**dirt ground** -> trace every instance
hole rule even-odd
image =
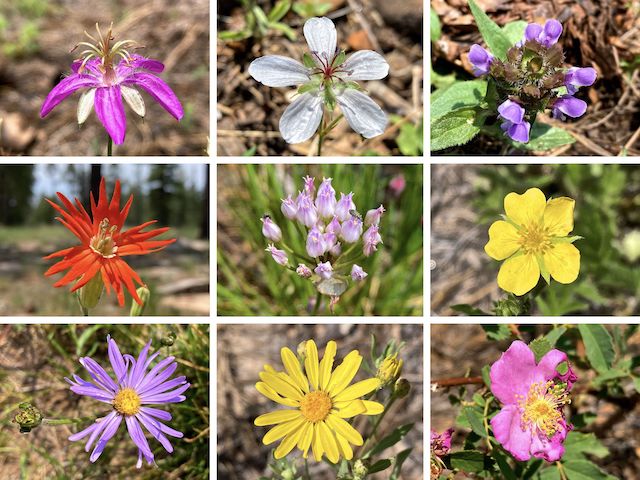
[[[594,422],[580,431],[586,433],[594,433],[611,452],[608,456],[595,462],[608,473],[622,479],[640,478],[640,444],[637,434],[640,423],[640,395],[629,390],[628,398],[616,399],[595,396],[579,381],[574,387],[570,414],[591,412],[597,415]],[[448,325],[431,325],[431,379],[481,375],[482,366],[495,362],[503,351],[509,346],[510,342],[492,342],[487,340],[483,330],[479,325]],[[451,406],[447,397],[447,388],[431,392],[431,428],[441,432],[454,425],[459,409]],[[637,355],[640,350],[640,335],[637,333],[629,339],[629,350],[632,355]],[[458,429],[453,438],[453,450],[461,447],[467,432]],[[576,373],[581,378],[588,380],[587,373],[578,369]],[[475,392],[480,386],[468,385],[470,394]],[[547,331],[548,327],[539,326],[537,335]],[[525,338],[526,343],[530,341],[532,338]]]
[[[330,0],[331,8],[326,15],[335,22],[338,33],[338,45],[349,53],[363,49],[375,50],[384,55],[390,66],[389,76],[381,80],[362,82],[363,86],[387,114],[399,116],[395,123],[391,122],[384,134],[363,142],[360,136],[352,130],[343,119],[324,142],[323,155],[342,156],[360,155],[373,152],[378,155],[400,155],[396,142],[401,122],[419,123],[422,113],[423,52],[422,47],[422,2],[418,0],[406,0],[402,2],[390,2],[382,0]],[[256,58],[270,54],[284,55],[301,60],[303,52],[308,48],[302,34],[303,18],[290,12],[283,21],[295,31],[298,37],[295,43],[273,32],[263,39],[250,38],[246,40],[225,42],[217,40],[218,98],[218,155],[241,155],[255,146],[255,155],[315,155],[315,140],[289,146],[281,137],[278,128],[279,119],[290,102],[291,89],[267,87],[256,82],[247,72],[250,62]],[[244,25],[244,14],[237,1],[220,1],[218,12],[218,30],[240,30]],[[268,12],[274,2],[259,2]]]
[[[500,26],[515,20],[541,23],[553,17],[561,22],[564,30],[560,42],[564,48],[566,64],[573,66],[596,68],[598,78],[594,86],[588,88],[582,96],[588,103],[587,113],[579,119],[560,123],[576,138],[576,143],[538,154],[545,155],[628,155],[640,155],[640,14],[640,0],[589,0],[577,2],[570,0],[477,0],[478,5]],[[483,42],[465,0],[432,0],[431,5],[439,17],[442,25],[442,37],[432,48],[433,69],[442,74],[458,73],[461,78],[471,78],[471,66],[466,57],[472,44]],[[485,135],[480,135],[463,147],[456,147],[437,153],[459,155],[532,154],[525,151],[504,150],[501,142]],[[547,123],[551,123],[546,115],[537,117]]]
[[[218,327],[217,401],[218,421],[218,473],[221,478],[232,480],[254,480],[268,473],[267,463],[270,447],[264,446],[260,440],[267,430],[253,425],[254,418],[263,413],[272,410],[275,404],[261,395],[254,386],[265,363],[277,368],[280,363],[280,348],[287,345],[294,350],[301,341],[314,337],[322,356],[326,342],[332,339],[338,343],[338,356],[342,357],[355,348],[367,359],[370,346],[370,334],[375,333],[379,343],[384,343],[390,339],[403,340],[407,343],[400,355],[404,358],[403,376],[410,381],[412,389],[410,395],[393,406],[383,423],[392,428],[381,431],[382,436],[401,424],[415,422],[415,426],[409,434],[392,449],[394,453],[413,446],[413,451],[403,466],[401,479],[417,480],[422,478],[423,434],[422,420],[423,398],[422,327],[418,325],[301,325],[224,325]],[[324,463],[309,462],[312,478],[320,480],[333,479]],[[364,378],[361,371],[355,379]],[[372,478],[388,478],[384,475]]]
[[[32,51],[9,58],[0,48],[0,117],[3,121],[0,131],[0,153],[8,155],[68,156],[105,155],[107,134],[93,111],[82,128],[78,129],[76,115],[79,92],[64,100],[44,119],[40,119],[39,112],[46,95],[62,76],[70,74],[70,65],[78,52],[69,53],[76,43],[89,40],[82,34],[85,30],[95,36],[95,23],[99,22],[104,32],[112,21],[117,40],[132,39],[145,47],[135,52],[163,62],[166,68],[159,76],[173,89],[183,105],[185,116],[179,123],[145,92],[141,92],[147,108],[146,118],[141,119],[126,105],[127,131],[124,145],[114,147],[114,155],[205,155],[209,137],[209,0],[204,0],[51,0],[42,2],[47,8],[43,16],[34,21],[38,31]],[[9,14],[6,38],[18,38],[22,27],[29,21],[26,15],[5,7]]]

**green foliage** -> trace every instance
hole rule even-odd
[[[456,110],[479,106],[483,101],[487,92],[487,82],[484,80],[472,80],[457,82],[445,89],[440,89],[431,94],[431,108],[430,112],[432,121]]]
[[[245,12],[245,25],[244,29],[237,31],[222,31],[218,35],[221,40],[228,41],[239,41],[254,37],[259,39],[265,37],[272,31],[280,32],[290,40],[295,41],[297,37],[296,32],[286,24],[280,21],[286,16],[292,6],[291,0],[278,0],[268,14],[257,4],[256,0],[240,0]]]
[[[420,156],[423,151],[423,119],[421,118],[417,124],[415,124],[408,122],[404,122],[400,127],[400,132],[396,138],[396,142],[401,153],[405,156]]]
[[[450,112],[443,116],[431,121],[431,150],[436,151],[466,143],[475,137],[480,131],[482,124],[478,118],[476,108],[464,108]],[[480,117],[483,121],[485,117]]]
[[[592,324],[580,324],[578,327],[585,345],[587,357],[592,367],[600,373],[604,373],[610,368],[615,356],[612,339],[609,333],[602,325]]]
[[[501,28],[487,16],[482,9],[478,6],[474,0],[468,0],[468,4],[475,19],[479,30],[485,42],[494,56],[505,61],[507,52],[514,44]]]
[[[323,16],[328,12],[329,12],[332,6],[330,2],[319,0],[296,0],[293,4],[292,9],[296,14],[306,19],[314,17],[319,17]]]
[[[435,42],[440,39],[441,35],[441,24],[438,16],[434,9],[430,7],[430,36],[431,42]]]

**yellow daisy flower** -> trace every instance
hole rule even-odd
[[[359,399],[381,386],[378,378],[371,378],[349,385],[360,367],[362,357],[357,350],[352,350],[332,373],[333,364],[337,349],[336,342],[328,341],[323,358],[319,363],[318,348],[313,340],[308,340],[305,346],[304,374],[298,359],[289,348],[281,348],[281,357],[286,372],[279,372],[266,364],[259,376],[262,381],[256,384],[256,389],[267,398],[293,409],[281,409],[258,416],[253,423],[257,426],[276,425],[262,438],[265,446],[282,439],[275,452],[275,459],[281,459],[297,446],[306,458],[311,447],[315,461],[321,461],[323,454],[334,464],[342,457],[348,460],[353,459],[353,451],[350,445],[363,446],[363,439],[359,432],[343,419],[361,415],[377,415],[383,412],[384,406],[377,402]]]
[[[535,287],[541,274],[549,285],[551,277],[560,283],[567,284],[576,280],[580,267],[580,251],[571,243],[582,237],[576,236],[568,237],[573,228],[573,217],[575,201],[567,197],[552,198],[547,201],[543,192],[537,188],[531,188],[521,195],[511,192],[504,198],[504,220],[494,222],[489,229],[489,240],[485,247],[486,253],[495,260],[505,260],[498,274],[498,285],[503,289],[516,295],[523,295]]]

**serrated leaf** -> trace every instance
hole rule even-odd
[[[605,458],[609,453],[609,451],[592,432],[588,434],[574,431],[570,431],[564,443],[565,448],[565,452],[563,456],[563,461],[576,460],[581,460],[585,459],[585,454],[589,454],[599,458]]]
[[[537,480],[561,480],[561,478],[556,465],[552,465],[545,468],[538,472],[534,478]]]
[[[484,438],[488,437],[487,436],[487,432],[484,425],[482,415],[478,410],[472,407],[463,407],[463,411],[470,425],[472,430],[478,435]]]
[[[569,133],[566,130],[537,122],[532,127],[530,133],[530,139],[528,143],[512,142],[517,148],[533,151],[544,151],[566,145],[575,143],[574,137]]]
[[[388,435],[381,440],[368,452],[362,458],[367,458],[373,456],[394,445],[404,438],[411,429],[413,428],[414,424],[410,423],[398,427],[394,430]]]
[[[431,151],[436,151],[466,143],[473,139],[479,132],[482,126],[476,118],[476,110],[471,108],[454,111],[437,119],[431,123]],[[484,121],[484,116],[481,120]]]
[[[431,105],[430,110],[431,120],[441,117],[455,110],[467,107],[474,107],[480,105],[486,96],[487,88],[488,83],[484,80],[471,80],[469,81],[459,81],[454,83],[445,90],[439,90],[433,93],[430,98]]]
[[[612,339],[609,333],[602,325],[594,324],[580,324],[578,327],[585,345],[587,357],[592,367],[599,373],[604,373],[610,368],[615,357],[615,353]]]
[[[551,344],[544,337],[540,337],[530,342],[529,347],[534,354],[536,363],[540,361],[548,352],[552,350]]]
[[[479,30],[485,42],[493,55],[502,60],[505,60],[507,51],[513,46],[513,44],[498,25],[490,19],[482,9],[478,6],[474,0],[468,0],[469,6],[477,24]]]
[[[492,460],[481,452],[474,450],[462,450],[464,451],[455,452],[449,455],[449,460],[452,468],[458,469],[464,472],[471,473],[478,473],[491,468]]]
[[[441,35],[441,26],[439,18],[437,14],[432,7],[430,10],[430,38],[431,42],[435,42],[440,39]]]
[[[511,339],[512,333],[508,325],[504,324],[483,324],[482,327],[488,339],[499,341],[504,340]]]
[[[609,475],[604,472],[596,465],[586,460],[579,460],[577,461],[570,461],[562,464],[565,475],[568,480],[616,480],[616,477]]]
[[[559,339],[567,330],[567,328],[563,326],[562,326],[551,329],[545,336],[545,338],[553,348],[556,344]]]

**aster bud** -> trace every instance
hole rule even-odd
[[[323,178],[323,181],[318,190],[315,204],[319,214],[321,217],[326,218],[332,217],[334,214],[337,202],[336,200],[335,191],[331,185],[332,178]]]
[[[101,297],[104,287],[101,273],[96,273],[87,284],[78,290],[78,300],[84,313],[85,312],[96,307]]]
[[[305,278],[310,278],[312,274],[312,273],[311,269],[304,264],[300,263],[296,269],[296,272],[300,277]]]
[[[353,470],[354,480],[360,480],[365,479],[368,473],[368,468],[366,464],[360,459],[359,459],[354,462],[353,466]]]
[[[280,228],[271,220],[270,216],[265,214],[260,220],[263,224],[262,229],[262,234],[268,239],[274,242],[278,242],[282,240],[282,233]]]
[[[137,289],[136,292],[138,296],[142,302],[142,305],[138,304],[135,300],[132,303],[130,311],[130,316],[140,316],[144,314],[144,310],[150,299],[150,289],[146,286],[142,286]]]
[[[323,234],[319,230],[316,226],[312,226],[314,227],[309,231],[307,238],[306,245],[306,251],[308,255],[315,258],[320,256],[327,250],[326,247]]]
[[[291,194],[285,199],[281,199],[282,203],[281,204],[281,211],[285,217],[290,220],[296,219],[297,213],[298,208],[295,201],[291,198]]]
[[[352,199],[354,193],[350,192],[349,194],[340,193],[341,197],[336,206],[335,210],[335,214],[339,221],[343,221],[347,220],[350,216],[350,210],[356,210],[356,206]]]
[[[362,268],[356,264],[355,263],[352,267],[351,272],[351,276],[352,280],[357,282],[360,281],[364,280],[368,275]]]
[[[410,382],[405,378],[400,378],[394,383],[393,394],[396,398],[403,398],[407,396],[410,392],[411,388]]]
[[[177,337],[176,331],[170,330],[161,338],[161,345],[165,347],[168,347],[173,346]]]
[[[397,358],[397,352],[392,355],[387,356],[380,365],[375,376],[381,381],[382,386],[388,385],[395,382],[401,374],[403,365],[403,360]]]
[[[342,224],[341,229],[341,237],[345,242],[349,243],[353,243],[357,242],[362,234],[363,228],[363,224],[361,219],[356,215],[351,215],[351,217]]]
[[[376,209],[372,209],[367,212],[365,217],[364,226],[378,225],[380,221],[382,214],[386,211],[382,204]]]
[[[313,271],[320,277],[325,280],[331,278],[333,274],[333,269],[331,263],[327,261],[327,262],[318,263],[317,267]]]
[[[273,259],[279,264],[285,266],[288,264],[288,259],[286,253],[282,250],[277,249],[273,244],[269,244],[265,251],[271,253]]]
[[[37,427],[42,423],[43,417],[39,409],[28,402],[25,402],[18,405],[20,410],[14,417],[13,422],[18,424],[21,433],[29,433],[33,429]]]

